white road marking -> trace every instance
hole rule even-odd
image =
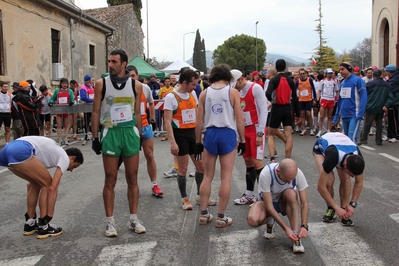
[[[363,148],[368,150],[375,151],[376,149],[366,145],[360,145],[359,147]]]
[[[388,215],[396,222],[399,223],[399,213],[395,213],[397,214],[392,214]]]
[[[258,230],[251,229],[253,230],[246,230],[231,232],[210,237],[209,253],[213,255],[208,257],[213,259],[208,259],[208,265],[252,265],[251,260],[252,252],[250,251],[254,249],[254,239],[259,238],[259,234]]]
[[[326,266],[344,265],[359,266],[365,266],[384,265],[383,260],[377,255],[372,252],[371,248],[367,245],[365,241],[354,232],[353,227],[343,227],[339,222],[328,224],[322,222],[318,223],[309,223],[309,235],[312,242]]]
[[[40,256],[35,256],[19,258],[15,259],[5,260],[1,260],[0,262],[0,266],[33,266],[40,261],[40,259],[45,255],[38,255]]]
[[[112,246],[104,247],[99,255],[94,262],[93,265],[97,265],[101,266],[106,265],[134,265],[138,266],[145,265],[149,265],[151,261],[152,257],[152,249],[156,246],[157,242],[153,241],[147,242],[130,244],[116,245]]]
[[[8,168],[5,168],[0,170],[0,174],[5,172],[8,171]]]
[[[399,163],[399,159],[395,157],[385,153],[380,153],[378,154],[394,161]]]

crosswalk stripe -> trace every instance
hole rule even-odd
[[[148,242],[130,244],[116,245],[105,247],[102,250],[99,256],[95,260],[93,265],[103,266],[104,265],[131,265],[134,261],[134,265],[138,266],[145,265],[149,265],[151,261],[152,257],[152,249],[156,246],[157,242],[153,241]]]
[[[312,242],[320,255],[326,266],[340,265],[365,266],[383,266],[384,264],[382,260],[377,255],[373,253],[371,249],[361,237],[357,236],[352,227],[344,227],[339,223],[326,224],[326,223],[321,222],[319,223],[309,223],[309,235]]]
[[[369,150],[373,151],[376,150],[376,149],[366,145],[363,145],[359,146],[359,147]]]
[[[388,215],[396,222],[399,223],[399,213],[395,213],[397,214],[392,214]]]
[[[38,256],[33,256],[20,258],[7,260],[1,260],[0,262],[0,266],[33,266],[41,260],[41,258],[45,255],[40,255]]]
[[[378,154],[394,161],[399,163],[399,159],[395,157],[385,153],[380,153]]]
[[[252,230],[246,230],[231,232],[210,237],[209,252],[213,255],[209,257],[208,265],[252,265],[251,261],[252,255],[251,251],[254,247],[252,245],[257,242],[252,241],[260,236],[258,230]],[[239,252],[237,252],[237,248],[239,248]]]

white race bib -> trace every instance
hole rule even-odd
[[[89,99],[94,99],[94,94],[89,94]]]
[[[10,110],[10,104],[6,103],[1,103],[0,105],[0,109],[3,110]]]
[[[341,89],[340,94],[341,98],[351,98],[351,88],[349,87],[344,87],[342,88]]]
[[[305,97],[307,97],[309,95],[308,90],[304,90],[300,92],[300,96]]]
[[[251,125],[253,124],[250,114],[250,112],[248,111],[244,112],[242,112],[242,114],[244,121],[244,125],[247,126]]]
[[[58,99],[58,103],[61,104],[67,104],[68,102],[68,98],[66,97],[59,97]]]
[[[112,106],[110,110],[111,118],[111,122],[114,123],[118,123],[127,122],[132,120],[132,115],[131,106],[129,105],[122,105],[118,106]]]
[[[183,124],[187,124],[191,123],[196,122],[196,114],[195,109],[187,109],[182,111],[182,120]]]

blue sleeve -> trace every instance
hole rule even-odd
[[[364,115],[367,103],[367,94],[366,85],[363,79],[359,79],[356,86],[360,97],[360,102],[359,111],[355,118],[358,120],[362,120]]]
[[[88,103],[94,102],[93,101],[93,100],[87,97],[86,91],[84,89],[80,89],[80,99],[85,102]]]
[[[316,92],[313,80],[311,79],[310,78],[312,90],[313,96],[313,100],[316,100],[317,95]]]
[[[198,100],[200,95],[202,91],[202,90],[199,84],[198,85],[197,83],[196,88],[195,90]]]

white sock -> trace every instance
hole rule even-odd
[[[130,220],[137,220],[137,214],[130,214]]]
[[[106,222],[111,223],[109,222],[114,222],[114,217],[112,216],[108,217],[106,217]]]
[[[152,188],[156,185],[157,185],[157,181],[153,181],[151,184]]]
[[[26,222],[26,224],[30,224],[28,225],[33,226],[35,224],[36,220],[32,218],[28,219]]]
[[[254,195],[253,191],[246,190],[245,193],[247,196],[254,196]]]

